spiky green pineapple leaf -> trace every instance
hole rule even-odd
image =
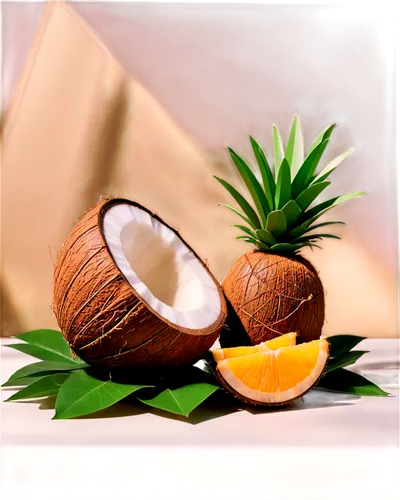
[[[334,128],[335,128],[336,124],[332,124],[324,129],[316,138],[310,147],[308,152],[307,154],[307,158],[312,152],[312,151],[324,141],[330,138],[331,135]]]
[[[276,125],[274,123],[273,128],[273,140],[274,156],[274,160],[275,178],[277,179],[278,178],[279,170],[283,160],[284,156],[284,152],[282,140],[278,129]]]
[[[307,157],[294,178],[292,184],[292,196],[295,200],[308,185],[312,179],[313,176],[320,159],[327,145],[329,139],[325,139],[325,140],[315,147],[315,148]]]
[[[331,238],[340,240],[341,238],[338,236],[333,234],[323,233],[319,233],[317,234],[312,234],[294,239],[292,243],[296,244],[297,243],[313,242],[313,241],[324,238]]]
[[[255,204],[263,226],[265,225],[267,215],[269,212],[269,204],[266,195],[259,182],[250,168],[242,158],[230,148],[228,147],[228,151],[240,175],[245,183],[250,194]]]
[[[254,238],[252,238],[248,236],[240,235],[241,236],[236,236],[235,239],[239,240],[243,240],[249,243],[251,243],[256,244],[258,240]]]
[[[262,179],[266,196],[269,204],[269,211],[271,211],[275,208],[274,203],[274,199],[275,195],[276,187],[275,181],[270,167],[266,157],[261,147],[257,141],[251,136],[249,136],[252,148],[258,164]]]
[[[284,214],[281,210],[275,210],[268,215],[266,226],[266,230],[270,232],[275,238],[286,232],[287,227],[287,223],[286,218]]]
[[[302,164],[304,160],[304,146],[302,133],[299,121],[297,115],[295,115],[292,125],[285,153],[285,157],[287,160],[290,167],[292,174],[292,178],[296,174]]]
[[[328,181],[321,182],[310,186],[301,193],[296,199],[296,203],[303,213],[310,205],[321,193],[325,189],[332,183]]]
[[[255,243],[255,244],[259,250],[266,252],[268,252],[270,251],[270,247],[266,244],[259,240],[258,239]]]
[[[255,229],[258,228],[256,227],[255,227],[250,219],[244,214],[237,209],[227,204],[218,204],[221,206],[226,208],[230,210],[240,217],[248,224]],[[258,227],[260,227],[261,227],[261,224],[259,223]]]
[[[291,198],[291,178],[290,167],[285,157],[280,167],[277,180],[275,198],[275,207],[278,209],[282,208]]]
[[[314,221],[325,213],[329,210],[340,204],[356,197],[366,194],[362,192],[355,192],[349,194],[335,197],[328,200],[317,205],[304,213],[305,220],[310,220]]]
[[[247,201],[234,187],[224,180],[216,176],[214,176],[219,183],[228,191],[238,204],[245,214],[250,222],[250,225],[255,228],[261,227],[260,221],[255,211]]]
[[[260,229],[256,231],[257,238],[263,243],[268,245],[269,246],[276,244],[277,242],[273,235],[267,230],[265,229]]]
[[[295,200],[289,200],[281,209],[285,216],[286,218],[288,228],[289,227],[296,223],[299,218],[301,214],[301,211]]]
[[[235,227],[239,229],[245,233],[252,238],[257,239],[257,237],[256,233],[246,226],[235,224],[234,224],[230,226],[233,227]]]
[[[355,147],[351,148],[351,149],[340,155],[330,162],[313,178],[312,183],[313,184],[318,182],[322,182],[345,160],[355,149]]]
[[[307,222],[301,225],[294,228],[290,231],[288,233],[288,238],[290,239],[294,239],[307,233],[318,228],[323,227],[328,225],[339,224],[345,224],[344,222],[340,221],[326,221],[328,222],[324,222],[317,224],[313,225],[309,225],[309,223]]]
[[[274,253],[290,254],[295,252],[300,249],[303,245],[299,245],[290,243],[278,243],[272,246],[271,245],[270,251]]]

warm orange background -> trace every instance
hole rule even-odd
[[[178,228],[184,237],[209,265],[218,279],[222,280],[232,262],[247,249],[245,244],[234,240],[235,230],[230,227],[236,217],[218,206],[218,202],[228,202],[228,197],[211,175],[216,174],[240,185],[223,150],[207,147],[179,126],[149,92],[122,67],[68,6],[62,3],[48,3],[11,106],[6,110],[2,131],[2,335],[10,335],[34,328],[57,327],[51,309],[52,267],[57,250],[77,218],[102,195],[113,195],[131,198],[158,212],[169,223]],[[370,336],[395,336],[397,332],[398,289],[396,255],[397,233],[394,214],[395,164],[389,165],[394,178],[387,183],[393,191],[379,193],[381,203],[376,205],[376,197],[364,197],[338,209],[329,217],[346,220],[347,226],[336,231],[344,238],[341,242],[324,241],[324,250],[306,254],[319,270],[326,290],[327,312],[324,334],[353,333]],[[391,225],[393,236],[379,249],[379,227],[387,223]],[[339,186],[345,193],[364,188],[354,175],[351,186]],[[337,154],[351,146],[342,135]],[[276,117],[267,115],[264,119],[268,128]],[[285,131],[290,124],[285,115],[281,120]],[[314,132],[318,132],[328,123],[322,122]],[[358,165],[368,170],[368,165]]]

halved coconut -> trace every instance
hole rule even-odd
[[[53,309],[62,333],[75,353],[90,364],[108,367],[155,367],[176,366],[197,361],[211,346],[217,338],[226,319],[227,309],[221,288],[204,264],[173,229],[140,205],[124,199],[101,200],[77,222],[58,254],[54,270]]]

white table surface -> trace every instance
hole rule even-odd
[[[229,404],[218,408],[205,406],[195,410],[189,419],[170,416],[166,418],[146,407],[123,403],[100,413],[95,417],[63,421],[50,419],[54,413],[49,400],[3,403],[12,393],[11,389],[3,387],[1,418],[2,464],[2,487],[4,500],[39,498],[43,500],[133,498],[147,500],[169,499],[178,500],[217,499],[325,500],[383,500],[400,499],[399,416],[399,343],[397,339],[371,340],[362,341],[358,348],[369,351],[353,369],[367,376],[393,395],[386,398],[350,396],[314,390],[289,409],[274,411],[234,410]],[[16,370],[29,362],[28,356],[4,346],[10,340],[3,340],[1,351],[1,377],[2,383]]]

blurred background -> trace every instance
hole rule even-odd
[[[343,240],[323,241],[324,251],[304,252],[318,269],[326,291],[327,316],[323,334],[331,335],[343,333],[385,337],[398,335],[398,244],[395,111],[394,22],[385,10],[339,6],[284,6],[257,4],[86,2],[5,2],[1,3],[3,52],[1,144],[2,173],[1,184],[1,284],[2,302],[1,335],[11,335],[35,328],[57,328],[51,308],[52,268],[58,250],[77,219],[103,195],[125,196],[140,202],[175,227],[208,264],[212,272],[222,281],[232,261],[247,250],[247,245],[234,239],[235,216],[217,205],[229,199],[212,175],[219,175],[241,187],[223,145],[227,143],[252,163],[247,133],[257,137],[271,158],[273,122],[277,124],[286,141],[295,112],[299,115],[307,148],[326,125],[338,123],[320,166],[355,145],[357,149],[332,176],[333,182],[324,198],[361,190],[367,195],[336,208],[326,217],[345,221],[347,225],[336,230]]]

